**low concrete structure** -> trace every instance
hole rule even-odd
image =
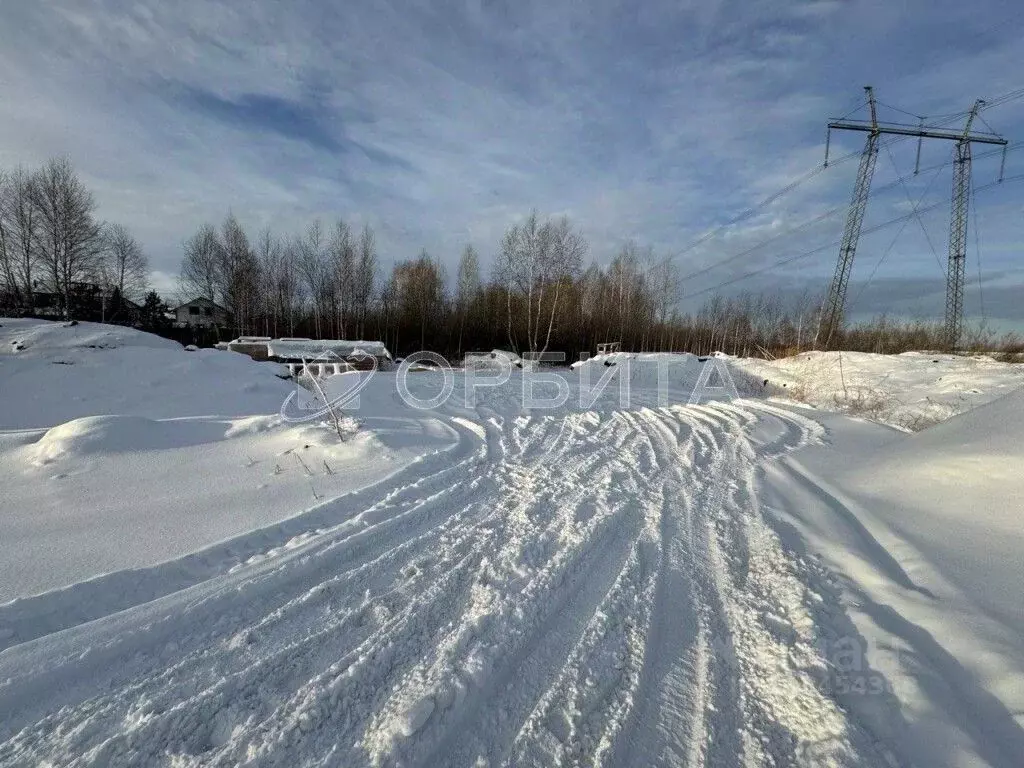
[[[393,364],[393,358],[382,342],[297,338],[241,337],[226,344],[227,349],[249,355],[256,360],[267,360],[286,364],[294,376],[305,364],[308,370],[322,373],[355,370],[383,369]]]

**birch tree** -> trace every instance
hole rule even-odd
[[[30,198],[39,218],[39,226],[35,233],[35,241],[40,260],[52,288],[61,298],[62,311],[66,320],[71,318],[74,285],[88,279],[94,272],[103,243],[101,226],[93,216],[96,206],[93,196],[80,181],[66,157],[48,161],[34,178],[31,185]]]
[[[107,285],[122,297],[140,302],[148,291],[149,266],[147,257],[138,241],[122,224],[112,224],[107,226],[104,232],[104,248],[102,262],[102,269]]]
[[[331,264],[332,294],[337,307],[338,334],[342,337],[347,337],[355,303],[355,248],[351,230],[347,223],[339,219],[336,224],[331,243]]]
[[[459,262],[456,283],[456,308],[458,313],[459,331],[457,349],[458,356],[461,358],[463,350],[463,335],[467,317],[480,291],[481,278],[478,255],[472,245],[466,245]]]
[[[322,338],[326,294],[331,290],[330,274],[327,267],[321,224],[319,220],[315,220],[308,228],[305,236],[295,244],[298,255],[298,268],[305,287],[309,294],[312,305],[315,334],[318,338]]]
[[[373,294],[377,268],[377,256],[375,236],[368,224],[363,229],[359,243],[359,254],[352,281],[353,289],[354,309],[357,325],[356,333],[361,340],[364,336],[365,325]]]
[[[204,297],[215,302],[223,301],[221,287],[220,270],[222,245],[215,228],[209,224],[204,224],[184,243],[183,258],[179,279],[181,298],[186,301],[199,297]]]
[[[507,305],[507,324],[510,343],[514,344],[513,329],[514,323],[513,312],[520,313],[519,324],[525,324],[525,335],[528,352],[544,354],[549,344],[560,299],[566,282],[574,279],[579,271],[588,246],[581,235],[573,231],[566,217],[541,224],[535,210],[522,223],[513,226],[504,234],[495,273],[506,291]]]
[[[33,307],[34,279],[38,259],[37,234],[39,227],[39,218],[32,199],[33,174],[20,166],[9,174],[0,173],[0,275],[3,279],[9,296],[21,309],[31,311]]]

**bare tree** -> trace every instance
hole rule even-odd
[[[60,295],[65,318],[70,318],[74,285],[93,274],[97,258],[102,248],[101,226],[94,218],[95,200],[76,175],[69,161],[65,158],[51,160],[37,173],[31,186],[31,199],[39,217],[39,226],[35,238],[41,263],[44,267],[53,290]]]
[[[312,303],[315,334],[318,338],[323,338],[323,323],[325,312],[325,299],[332,293],[330,275],[327,268],[322,229],[319,219],[315,221],[308,227],[305,237],[297,242],[298,268]]]
[[[298,262],[298,252],[293,242],[282,246],[278,272],[276,273],[275,287],[277,298],[281,311],[282,322],[287,325],[289,337],[295,335],[296,313],[299,308],[300,292]]]
[[[355,248],[350,227],[340,218],[336,224],[330,245],[331,269],[331,277],[333,284],[332,295],[337,306],[338,332],[340,336],[348,336],[349,326],[355,303]]]
[[[359,244],[359,257],[354,271],[352,283],[353,287],[353,301],[357,324],[356,334],[362,339],[366,321],[373,295],[377,269],[377,257],[375,236],[368,223],[363,229]]]
[[[39,226],[39,219],[32,197],[33,175],[20,166],[8,175],[0,174],[0,274],[3,278],[10,298],[21,308],[29,311],[33,308],[34,272],[38,259],[37,233]]]
[[[414,326],[419,332],[419,349],[426,349],[428,328],[440,328],[445,306],[445,273],[443,267],[424,250],[417,259],[400,263],[394,266],[391,279],[392,284],[387,292],[393,296],[397,314],[396,323],[399,329],[405,326]]]
[[[507,308],[507,321],[510,343],[514,344],[512,327],[514,311],[522,315],[520,322],[525,321],[525,335],[529,352],[545,352],[549,344],[560,297],[566,282],[574,280],[579,271],[587,246],[581,235],[572,231],[567,217],[541,224],[535,210],[520,224],[512,226],[505,234],[496,267],[496,277],[506,290]]]
[[[216,230],[212,225],[204,224],[196,233],[185,242],[183,259],[180,276],[182,299],[187,300],[200,296],[216,301],[222,301],[223,297],[221,288],[220,269],[223,248]]]
[[[141,246],[135,238],[122,224],[110,224],[104,229],[104,248],[100,262],[100,267],[105,283],[122,297],[140,301],[148,291],[148,283],[149,267],[148,260]]]
[[[669,314],[679,300],[679,280],[675,263],[670,259],[663,259],[647,272],[654,296],[657,312],[656,321],[660,331],[658,342],[659,349],[665,350],[667,342],[666,334],[668,329],[667,324]]]
[[[264,334],[277,336],[279,324],[286,313],[279,288],[279,284],[284,260],[284,250],[279,240],[273,236],[269,228],[263,228],[257,237],[254,252],[254,256],[258,265],[259,285],[259,293],[262,298],[262,308],[261,317],[256,320],[262,320]]]
[[[4,292],[2,296],[5,302],[1,306],[13,299],[17,304],[21,304],[19,285],[14,273],[14,256],[13,235],[9,233],[6,218],[3,214],[4,203],[8,195],[9,182],[7,173],[0,169],[0,275],[4,282]]]
[[[539,321],[545,285],[553,283],[554,293],[551,300],[546,333],[541,355],[545,353],[549,346],[555,317],[559,307],[559,297],[562,292],[579,274],[587,247],[586,242],[580,233],[572,231],[567,217],[563,217],[554,222],[547,222],[542,231],[542,241],[544,248],[543,272],[537,307]],[[536,341],[532,347],[536,349]]]
[[[458,265],[456,292],[456,306],[459,317],[459,331],[457,351],[461,358],[462,352],[463,335],[468,314],[480,291],[481,281],[478,255],[472,245],[467,245],[463,252]]]
[[[222,246],[220,256],[219,274],[225,306],[234,318],[235,324],[241,333],[245,333],[252,329],[255,316],[260,312],[259,279],[259,266],[246,234],[234,214],[229,214],[222,227]]]

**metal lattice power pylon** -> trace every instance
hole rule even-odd
[[[876,129],[870,132],[861,156],[855,185],[841,243],[839,256],[824,310],[821,332],[826,349],[830,345],[833,335],[841,328],[848,283],[870,191],[870,186],[877,160],[879,136],[877,129],[876,108],[872,88],[867,85],[866,90],[871,113],[871,120]]]
[[[836,121],[828,123],[829,141],[832,129],[868,132],[868,138],[863,152],[840,248],[839,258],[824,309],[819,337],[827,349],[842,326],[847,287],[865,213],[881,135],[885,134],[918,138],[918,164],[920,160],[920,141],[925,138],[956,140],[945,314],[945,343],[950,350],[955,349],[960,337],[963,321],[963,297],[966,251],[968,212],[971,185],[971,143],[1002,145],[1005,151],[1008,141],[992,133],[971,133],[971,127],[984,102],[979,99],[971,109],[964,129],[960,131],[925,126],[922,119],[920,125],[880,124],[877,119],[875,99],[871,87],[867,85],[866,90],[870,112],[870,121]],[[828,142],[824,164],[828,164]]]
[[[961,138],[955,146],[955,152],[947,275],[944,333],[945,345],[949,351],[955,351],[961,335],[963,322],[963,304],[969,203],[971,184],[971,153],[970,128],[984,102],[978,99],[971,109]]]
[[[963,305],[969,201],[971,177],[971,151],[970,142],[959,142],[956,146],[956,159],[954,165],[952,202],[951,212],[945,311],[944,338],[946,348],[950,351],[955,351],[961,335],[963,322]]]

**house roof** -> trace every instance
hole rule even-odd
[[[192,299],[173,308],[171,311],[176,311],[182,308],[188,307],[195,304],[211,305],[216,308],[227,313],[228,310],[210,299],[202,296]]]

